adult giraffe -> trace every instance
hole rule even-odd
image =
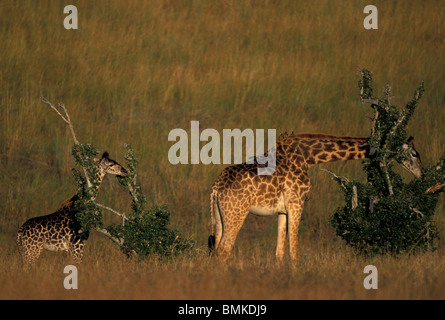
[[[212,253],[216,249],[216,256],[224,262],[229,256],[238,233],[245,219],[249,213],[260,215],[278,215],[278,231],[276,257],[279,262],[284,259],[286,236],[288,235],[291,260],[295,263],[298,255],[298,231],[303,207],[311,186],[308,171],[311,166],[320,163],[344,160],[362,159],[369,156],[370,150],[368,143],[368,138],[340,137],[321,134],[293,134],[279,139],[276,144],[276,168],[274,173],[270,175],[257,175],[258,164],[240,164],[225,168],[212,186],[210,196],[210,207],[213,225],[212,234],[209,238],[209,248]],[[413,137],[402,146],[407,155],[407,160],[402,162],[403,166],[417,177],[421,176],[422,164],[419,155],[413,146]]]

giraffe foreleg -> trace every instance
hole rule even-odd
[[[71,243],[71,244],[69,248],[69,253],[71,256],[74,262],[74,263],[79,264],[82,262],[83,254],[85,243],[84,241],[80,240],[79,241],[75,243]]]
[[[288,227],[289,243],[289,247],[290,257],[292,262],[295,267],[297,262],[298,256],[298,239],[299,227],[304,201],[297,201],[286,204],[286,208],[288,213]]]
[[[278,232],[277,241],[276,254],[276,258],[279,264],[281,264],[283,260],[285,252],[285,245],[288,231],[287,220],[287,215],[284,213],[279,213],[278,216]]]

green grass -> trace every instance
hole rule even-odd
[[[124,142],[131,143],[140,162],[139,178],[149,203],[169,203],[175,228],[196,240],[199,247],[204,248],[209,231],[209,188],[225,165],[172,166],[168,161],[168,132],[176,127],[188,130],[191,120],[199,120],[201,128],[214,128],[222,132],[222,128],[274,128],[280,131],[307,132],[354,136],[368,136],[370,127],[368,106],[359,104],[357,66],[372,70],[378,91],[388,82],[392,85],[396,105],[406,103],[421,80],[425,80],[426,93],[409,127],[425,165],[433,164],[444,151],[445,134],[443,130],[445,101],[444,6],[438,1],[375,1],[379,14],[379,29],[368,31],[362,27],[364,2],[322,1],[301,3],[296,1],[196,1],[108,1],[101,5],[88,1],[73,1],[79,12],[79,30],[63,29],[63,1],[11,1],[0,4],[0,37],[2,44],[0,59],[0,250],[15,257],[13,234],[27,218],[51,213],[76,191],[70,168],[75,165],[71,155],[72,139],[67,125],[38,98],[44,96],[54,103],[62,100],[69,110],[79,140],[110,152],[111,158],[123,163]],[[325,251],[322,256],[342,270],[351,258],[361,269],[368,263],[352,256],[336,237],[328,222],[330,216],[343,199],[328,175],[315,168],[311,172],[313,187],[303,215],[301,230],[302,250],[301,269],[298,285],[316,283],[318,253],[304,255],[304,246],[318,250],[333,248],[338,260]],[[237,250],[264,248],[266,261],[272,259],[276,232],[276,219],[249,218],[241,234]],[[129,199],[114,179],[107,177],[98,200],[122,210],[129,207]],[[363,177],[359,161],[322,165],[340,174],[350,177]],[[366,298],[366,294],[359,290],[336,295],[335,287],[319,285],[319,291],[303,297]],[[404,257],[390,262],[389,271],[405,266],[412,259],[419,259],[419,273],[423,257]],[[445,226],[443,197],[435,217],[443,239]],[[247,262],[255,257],[248,253],[234,260],[251,265],[249,270],[260,271],[261,261]],[[417,297],[413,291],[401,294],[401,284],[380,297]],[[273,297],[301,297],[295,292],[285,295],[278,285]],[[94,238],[88,245],[94,257],[101,245]],[[182,267],[178,265],[158,266],[163,270]],[[237,290],[235,286],[221,296],[228,297]],[[444,292],[439,290],[432,296],[444,298]],[[185,263],[198,267],[200,260]],[[437,257],[443,266],[443,250]],[[7,279],[12,283],[17,280],[18,274]],[[253,287],[259,292],[265,289],[259,285]],[[17,293],[14,298],[31,297]],[[409,288],[418,292],[420,285]],[[177,297],[187,298],[187,291]],[[396,281],[404,281],[401,274]]]

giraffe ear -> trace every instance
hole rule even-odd
[[[104,158],[109,159],[109,155],[108,152],[105,151],[102,155],[102,160]]]

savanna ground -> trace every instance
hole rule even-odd
[[[357,256],[338,239],[328,220],[342,200],[337,184],[319,168],[328,168],[347,177],[364,178],[360,162],[324,164],[311,170],[313,187],[304,211],[300,234],[300,254],[297,268],[277,267],[274,262],[276,218],[249,217],[240,234],[231,259],[225,267],[216,266],[208,257],[206,248],[210,227],[208,190],[225,165],[171,165],[166,156],[172,143],[167,140],[169,131],[175,128],[189,129],[191,120],[199,120],[201,128],[214,128],[221,132],[225,128],[274,128],[280,131],[324,133],[337,135],[368,136],[370,128],[369,108],[359,102],[356,67],[365,67],[373,71],[377,91],[390,82],[398,106],[407,102],[420,81],[425,79],[426,93],[409,127],[425,165],[433,164],[444,153],[445,83],[444,5],[439,1],[377,1],[373,3],[379,10],[379,30],[363,29],[364,1],[196,1],[108,1],[102,4],[89,1],[71,1],[79,9],[79,30],[63,29],[63,7],[68,4],[61,1],[5,1],[0,4],[0,85],[0,299],[7,299],[308,299],[445,299],[445,209],[442,195],[435,219],[441,235],[436,252],[409,256],[364,258]],[[52,213],[77,190],[69,169],[75,165],[71,155],[72,139],[65,123],[38,99],[42,95],[54,102],[63,101],[70,112],[79,140],[109,151],[111,158],[123,163],[124,142],[131,143],[140,162],[139,180],[150,204],[167,203],[172,213],[172,226],[196,241],[197,252],[194,257],[179,257],[168,261],[150,258],[142,262],[127,260],[110,241],[93,232],[87,244],[84,262],[79,268],[79,290],[65,290],[63,267],[71,262],[65,254],[44,253],[40,265],[24,273],[15,245],[15,232],[27,218]],[[106,177],[98,201],[123,211],[129,209],[130,199],[114,178]],[[375,265],[379,273],[379,290],[365,290],[363,268],[369,264]]]

